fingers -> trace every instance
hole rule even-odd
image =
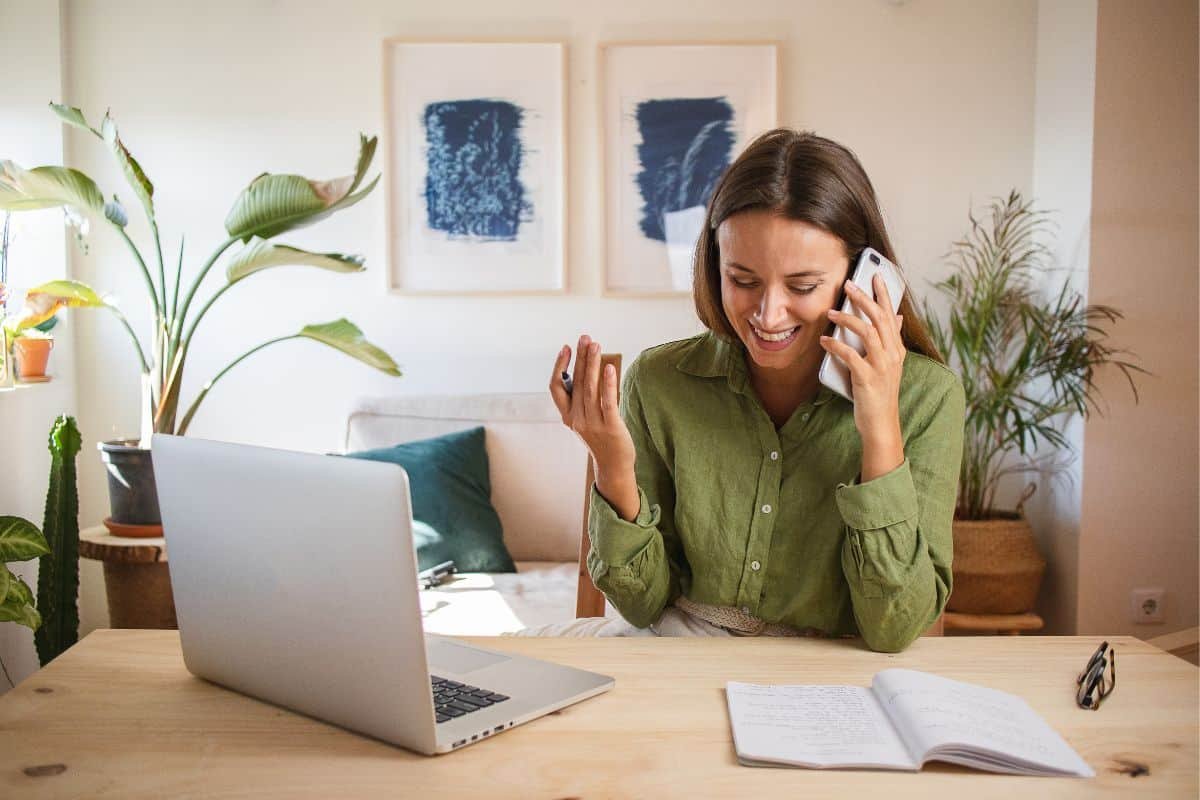
[[[882,355],[886,353],[886,349],[883,345],[878,332],[873,325],[852,314],[843,313],[831,309],[828,314],[830,320],[857,335],[864,344],[868,358],[874,355]]]
[[[569,364],[571,351],[568,345],[564,345],[560,350],[554,362],[554,369],[550,378],[549,389],[552,398],[564,424],[569,424],[570,420],[571,397],[567,392],[562,380],[562,375]]]
[[[585,371],[582,400],[585,416],[591,423],[602,424],[603,418],[600,407],[600,376],[602,364],[600,343],[592,341],[588,346],[587,366]]]
[[[584,405],[579,400],[583,387],[584,376],[589,354],[590,337],[585,334],[580,337],[576,350],[575,363],[572,377],[573,382],[572,405],[571,403],[572,416],[576,421],[581,423],[585,415]]]
[[[820,340],[821,346],[844,363],[853,375],[868,366],[855,349],[844,343],[827,336],[822,336]]]
[[[600,409],[605,423],[610,424],[620,421],[619,412],[619,404],[616,367],[612,364],[606,364],[602,373],[602,385],[600,395]]]
[[[890,314],[891,302],[886,284],[881,275],[877,274],[873,277],[873,286],[878,302],[851,282],[846,283],[847,294],[855,308],[861,310],[870,320],[869,324],[855,315],[843,314],[834,310],[829,311],[829,319],[853,331],[866,343],[868,356],[876,350],[888,353],[902,350],[904,346],[900,336],[899,315],[894,317]]]
[[[878,299],[880,331],[886,347],[890,350],[903,350],[903,343],[900,334],[900,328],[902,319],[902,315],[895,315],[896,326],[890,328],[882,323],[886,321],[889,311],[894,307],[887,284],[882,275],[877,273],[873,278],[875,294]]]
[[[863,312],[876,328],[883,328],[884,315],[881,305],[859,287],[849,280],[846,285],[847,293],[855,307]],[[872,284],[877,295],[882,284],[882,278],[876,274]],[[886,296],[886,287],[883,288]]]
[[[581,336],[577,344],[575,364],[573,374],[573,382],[575,386],[581,386],[584,375],[584,369],[587,362],[589,346],[591,342],[591,337],[585,334]]]

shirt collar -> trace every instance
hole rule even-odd
[[[743,394],[752,394],[753,390],[749,382],[748,370],[746,365],[745,348],[740,341],[732,341],[708,331],[697,339],[691,348],[678,363],[677,368],[684,373],[704,378],[726,377],[731,390]],[[838,395],[823,385],[819,385],[817,393],[812,402],[812,406],[821,406]]]

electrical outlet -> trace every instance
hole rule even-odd
[[[1143,588],[1131,590],[1131,614],[1132,620],[1135,624],[1154,623],[1163,623],[1163,613],[1164,591],[1160,588]]]

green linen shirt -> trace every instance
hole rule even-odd
[[[592,579],[629,623],[646,628],[681,594],[698,603],[734,607],[766,621],[837,635],[861,635],[871,649],[892,652],[902,650],[934,622],[944,608],[952,587],[952,522],[963,443],[965,400],[959,377],[938,362],[910,351],[905,358],[898,403],[906,459],[899,467],[866,483],[859,482],[863,450],[850,403],[824,386],[777,431],[750,384],[743,347],[709,333],[645,350],[628,368],[622,385],[621,412],[635,444],[640,508],[635,522],[624,521],[593,487],[589,526],[591,544],[587,564]]]

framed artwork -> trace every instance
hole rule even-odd
[[[558,42],[457,41],[441,42],[388,39],[383,46],[386,117],[385,170],[387,175],[389,287],[407,294],[555,293],[565,291],[566,162],[565,157],[565,44]]]
[[[706,205],[722,172],[753,138],[777,125],[778,47],[772,42],[673,44],[645,43],[610,43],[601,46],[601,115],[604,132],[606,236],[605,240],[605,295],[669,295],[690,293],[693,251],[705,218]]]

